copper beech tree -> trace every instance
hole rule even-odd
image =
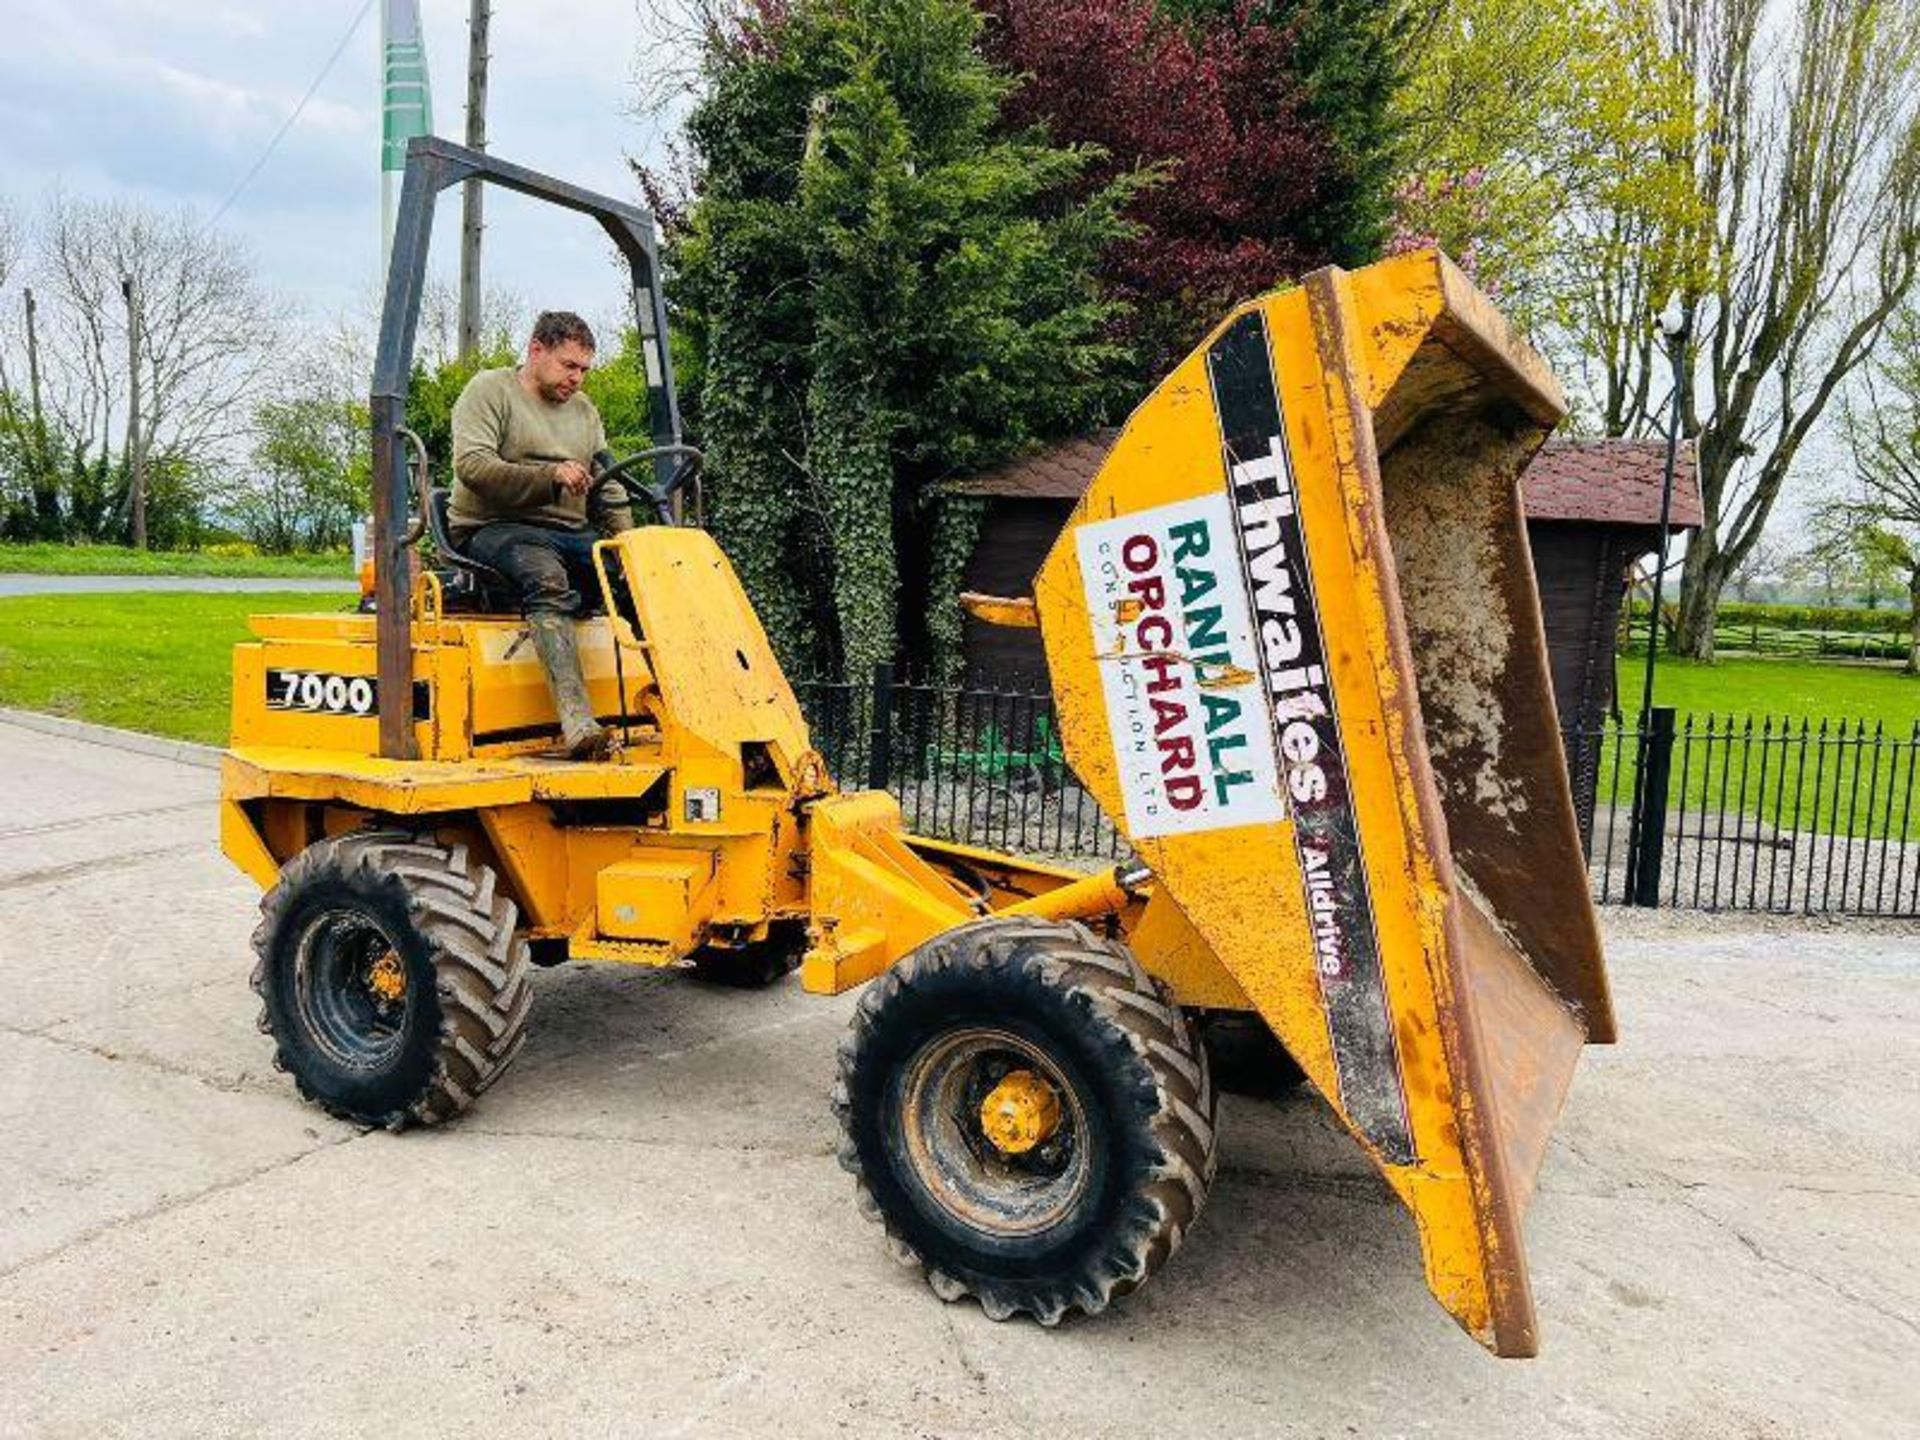
[[[987,0],[984,42],[993,58],[1021,80],[1006,104],[1009,124],[1042,124],[1056,139],[1100,148],[1092,178],[1143,170],[1156,178],[1125,209],[1138,229],[1109,252],[1102,273],[1111,291],[1129,305],[1141,380],[1151,384],[1233,305],[1325,263],[1360,264],[1377,257],[1385,240],[1394,173],[1399,162],[1390,107],[1401,72],[1410,6],[1373,0]]]

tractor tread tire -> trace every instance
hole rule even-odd
[[[1071,1313],[1096,1314],[1144,1283],[1178,1249],[1203,1210],[1216,1169],[1215,1095],[1205,1058],[1184,1014],[1121,943],[1099,937],[1079,923],[1009,918],[975,921],[930,940],[869,985],[840,1044],[832,1105],[843,1127],[838,1162],[854,1178],[859,1211],[884,1226],[889,1252],[904,1265],[919,1268],[935,1293],[948,1302],[971,1294],[994,1321],[1025,1313],[1051,1328]],[[1016,1279],[942,1266],[924,1253],[910,1230],[877,1193],[863,1151],[873,1120],[853,1098],[870,1090],[860,1071],[905,996],[956,971],[1042,982],[1066,996],[1066,1009],[1103,1046],[1109,1061],[1152,1090],[1139,1137],[1151,1159],[1134,1186],[1121,1196],[1104,1242],[1054,1274]]]
[[[274,1068],[292,1073],[301,1096],[344,1120],[392,1129],[439,1124],[467,1110],[515,1060],[524,1044],[532,996],[530,946],[516,931],[518,908],[500,889],[495,871],[471,857],[466,846],[403,830],[369,828],[316,842],[291,860],[261,902],[261,920],[252,937],[257,957],[250,984],[263,1003],[258,1027],[275,1038]],[[350,892],[396,883],[404,889],[407,921],[432,956],[434,1029],[432,1060],[424,1081],[411,1096],[373,1111],[333,1099],[313,1082],[301,1047],[276,1029],[271,988],[276,945],[289,912],[314,886],[345,886]]]

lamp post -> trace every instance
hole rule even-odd
[[[1654,691],[1664,574],[1671,527],[1671,505],[1680,433],[1684,418],[1686,314],[1677,291],[1670,296],[1658,319],[1658,326],[1667,343],[1673,378],[1673,403],[1667,443],[1658,528],[1658,541],[1640,710],[1643,722],[1650,713]]]
[[[1650,610],[1640,710],[1633,811],[1628,846],[1628,899],[1634,905],[1657,906],[1673,735],[1673,711],[1653,711],[1653,701],[1664,574],[1671,529],[1671,504],[1680,433],[1685,412],[1687,314],[1676,291],[1658,316],[1658,326],[1667,343],[1673,376],[1673,406],[1669,425],[1658,529],[1658,546]]]

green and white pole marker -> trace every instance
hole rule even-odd
[[[418,0],[382,0],[382,107],[383,111],[382,178],[382,246],[383,272],[390,250],[395,222],[398,181],[404,171],[408,142],[415,137],[432,134],[430,84]]]

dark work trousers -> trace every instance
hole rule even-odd
[[[565,530],[508,521],[487,523],[470,533],[462,548],[470,558],[502,572],[515,587],[524,615],[544,612],[572,616],[602,609],[602,599],[593,559],[593,547],[598,537],[591,529]]]

